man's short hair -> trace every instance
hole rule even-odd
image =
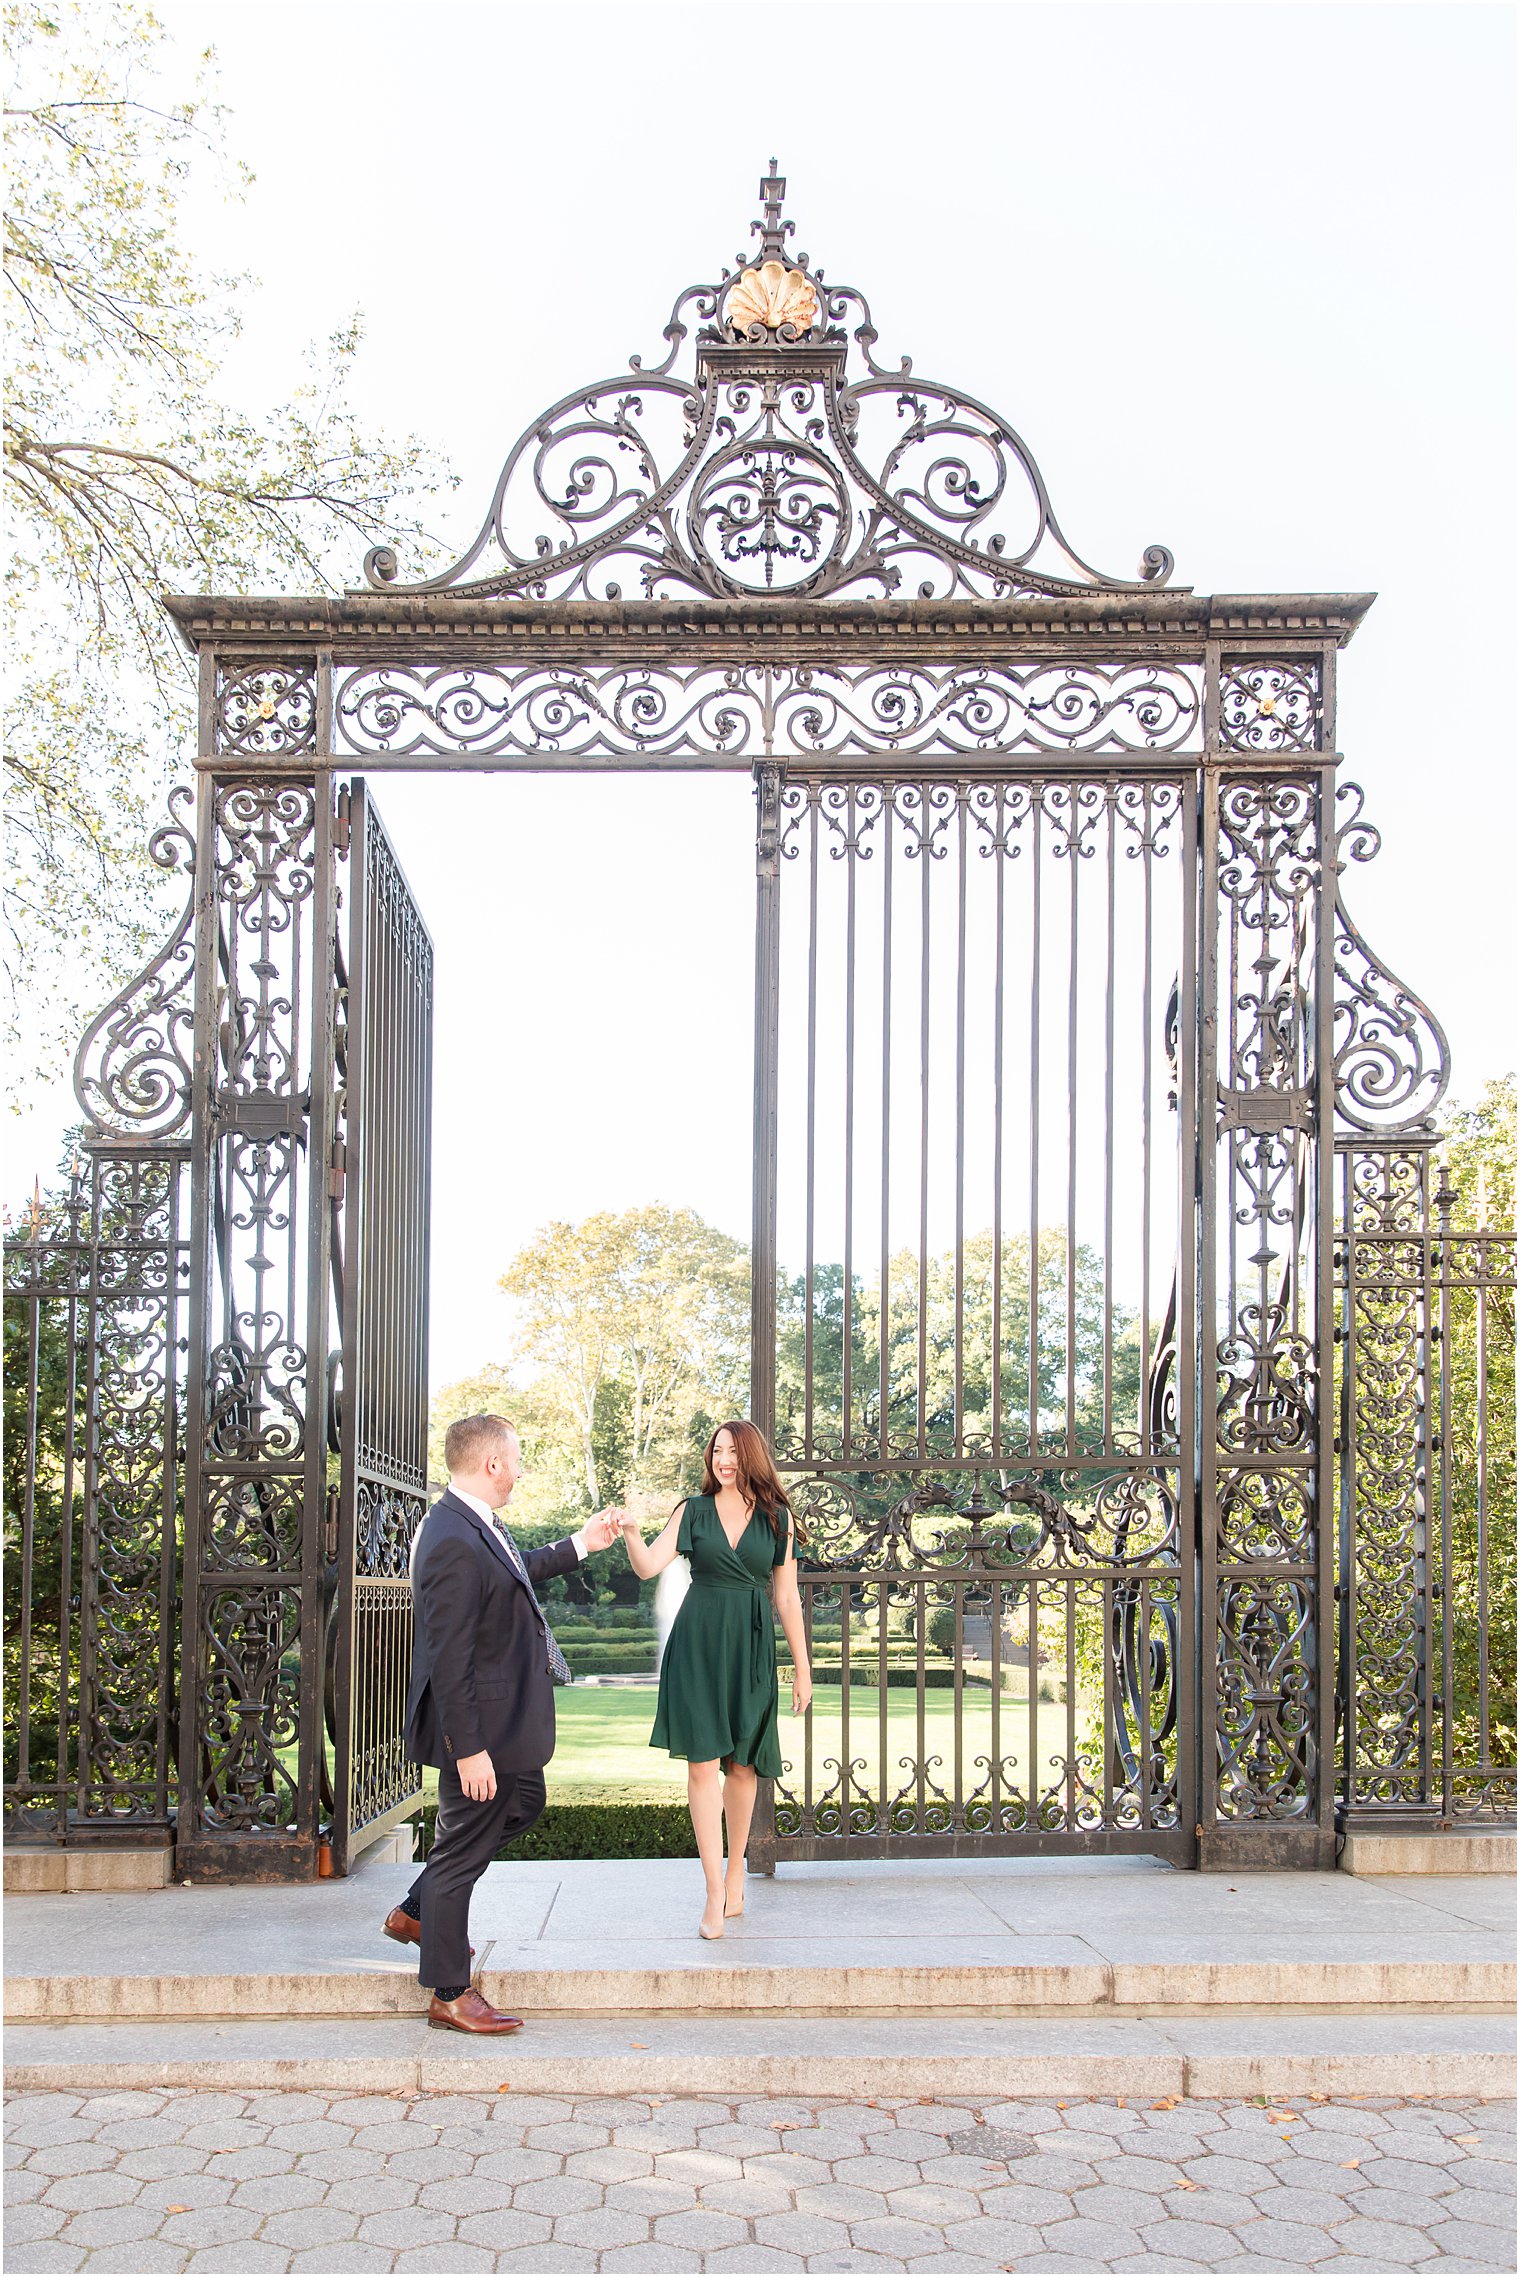
[[[480,1470],[491,1456],[505,1453],[508,1434],[515,1434],[515,1427],[500,1415],[484,1413],[459,1418],[448,1426],[444,1443],[445,1467],[451,1475],[467,1476]]]

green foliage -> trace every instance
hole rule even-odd
[[[497,1854],[503,1859],[602,1859],[695,1858],[697,1853],[689,1810],[684,1802],[629,1801],[550,1802],[536,1825]],[[424,1855],[431,1848],[437,1805],[429,1805],[422,1812],[421,1848]]]
[[[1512,1765],[1516,1762],[1516,1465],[1515,1291],[1512,1283],[1489,1289],[1482,1321],[1477,1293],[1457,1289],[1449,1299],[1447,1362],[1451,1382],[1448,1452],[1452,1506],[1451,1610],[1455,1721],[1453,1742],[1457,1765],[1478,1761],[1481,1733],[1480,1702],[1487,1700],[1492,1761]],[[1474,1105],[1449,1112],[1446,1162],[1458,1195],[1452,1222],[1461,1229],[1513,1230],[1516,1138],[1516,1084],[1513,1075],[1489,1083]],[[1479,1646],[1485,1630],[1483,1580],[1486,1573],[1487,1685]],[[1481,1455],[1486,1457],[1486,1490],[1480,1528]]]
[[[592,1646],[568,1646],[564,1648],[567,1663],[575,1675],[645,1675],[654,1673],[656,1664],[655,1648],[652,1644],[644,1649]]]
[[[925,1690],[953,1689],[956,1681],[953,1663],[926,1662],[922,1673]],[[887,1664],[886,1681],[888,1689],[916,1690],[919,1679],[917,1664]],[[880,1691],[880,1677],[877,1663],[851,1663],[850,1687]],[[814,1663],[811,1672],[815,1685],[838,1685],[842,1682],[841,1663]],[[1002,1689],[1024,1696],[1027,1690],[1024,1670],[1005,1667],[1002,1671]],[[984,1673],[968,1663],[962,1670],[962,1682],[967,1687],[991,1687],[990,1667]],[[1047,1700],[1054,1697],[1048,1686],[1041,1684],[1040,1697]]]
[[[218,374],[239,327],[249,280],[199,273],[179,235],[178,207],[191,171],[218,170],[232,195],[246,176],[222,162],[223,116],[211,100],[212,56],[184,66],[148,9],[6,5],[8,190],[4,262],[10,354],[5,414],[11,664],[5,754],[9,857],[4,892],[11,1026],[46,1073],[74,1038],[76,993],[98,998],[164,928],[144,841],[149,817],[193,745],[193,672],[158,604],[167,591],[335,589],[374,538],[411,526],[395,512],[398,493],[436,479],[415,440],[392,447],[362,429],[344,394],[361,344],[357,317],[340,324],[277,406],[250,408],[221,399]]]
[[[935,1605],[930,1611],[927,1623],[927,1642],[935,1651],[952,1654],[955,1646],[957,1623],[954,1605]]]
[[[551,1223],[508,1265],[500,1284],[517,1309],[513,1367],[537,1395],[540,1441],[557,1481],[577,1473],[577,1500],[590,1509],[610,1499],[675,1496],[694,1484],[692,1427],[695,1416],[735,1412],[742,1404],[747,1377],[748,1269],[746,1248],[692,1211],[653,1204],[619,1213],[599,1213],[577,1224]]]
[[[1106,1396],[1116,1430],[1135,1428],[1145,1375],[1135,1315],[1107,1305],[1103,1260],[1085,1245],[1071,1252],[1071,1296],[1076,1342],[1067,1364],[1068,1251],[1064,1231],[1044,1228],[1038,1235],[1032,1307],[1029,1240],[1023,1235],[1003,1240],[999,1271],[989,1230],[966,1239],[958,1289],[954,1251],[929,1259],[924,1266],[925,1404],[919,1419],[919,1261],[904,1249],[889,1260],[886,1313],[888,1432],[894,1438],[915,1436],[921,1419],[929,1450],[950,1453],[954,1446],[958,1322],[964,1431],[972,1437],[991,1434],[994,1386],[1005,1433],[1020,1437],[1029,1425],[1031,1308],[1034,1316],[1036,1434],[1064,1447],[1070,1385],[1073,1428],[1080,1449],[1102,1447]],[[851,1435],[866,1444],[878,1437],[881,1401],[882,1305],[876,1284],[856,1277],[850,1303]],[[816,1267],[813,1284],[813,1401],[815,1418],[836,1430],[843,1413],[844,1283],[841,1267]],[[777,1440],[797,1442],[806,1412],[806,1280],[783,1275],[778,1290]],[[996,1293],[998,1334],[996,1359],[992,1337]]]

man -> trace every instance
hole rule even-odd
[[[439,1768],[439,1806],[433,1848],[412,1889],[383,1923],[388,1937],[420,1945],[419,1981],[432,1988],[428,2024],[483,2034],[515,2031],[522,2021],[494,2010],[470,1984],[469,1903],[474,1885],[503,1844],[535,1824],[547,1800],[543,1772],[555,1742],[554,1682],[570,1680],[533,1586],[575,1566],[619,1537],[618,1512],[599,1512],[575,1536],[522,1553],[498,1516],[522,1474],[518,1434],[504,1418],[483,1413],[453,1422],[444,1441],[450,1485],[420,1526],[413,1553],[414,1646],[405,1738],[409,1758]]]

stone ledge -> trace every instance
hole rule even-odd
[[[4,1849],[4,1889],[7,1894],[122,1891],[139,1891],[168,1888],[172,1881],[173,1851],[167,1844],[157,1848],[111,1849],[18,1846]]]
[[[1451,1876],[1515,1874],[1517,1869],[1517,1838],[1514,1828],[1488,1831],[1371,1832],[1347,1831],[1338,1862],[1342,1871],[1361,1876]]]
[[[1222,1959],[1203,1955],[1009,1959],[1005,1961],[820,1965],[798,1944],[777,1943],[727,1962],[594,1965],[577,1946],[515,1947],[487,1940],[476,1959],[476,1981],[489,2000],[506,2011],[567,2019],[596,2015],[787,2017],[797,2012],[1060,2015],[1100,2021],[1139,2014],[1352,2012],[1356,2011],[1511,2012],[1516,1994],[1516,1963],[1499,1953],[1477,1957],[1443,1941],[1422,1956]],[[6,2014],[14,2022],[197,2022],[215,2019],[374,2018],[416,2015],[427,2005],[412,1963],[398,1962],[301,1971],[84,1974],[11,1974],[5,1982]]]
[[[691,2094],[822,2096],[942,2095],[947,2096],[1358,2094],[1509,2096],[1514,2092],[1514,2031],[1508,2017],[1309,2015],[1294,2019],[1031,2020],[1014,2016],[822,2017],[796,2013],[784,2020],[625,2014],[615,2018],[535,2019],[508,2041],[429,2031],[419,2020],[354,2021],[339,2047],[309,2022],[16,2026],[6,2032],[6,2077],[11,2091],[195,2086],[239,2088],[299,2087],[380,2092],[410,2089],[608,2095]]]

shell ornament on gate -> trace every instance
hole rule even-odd
[[[802,270],[786,268],[781,261],[767,260],[759,269],[745,268],[729,294],[724,319],[730,329],[754,338],[764,331],[785,330],[794,339],[812,328],[818,317],[818,301],[815,286]]]

